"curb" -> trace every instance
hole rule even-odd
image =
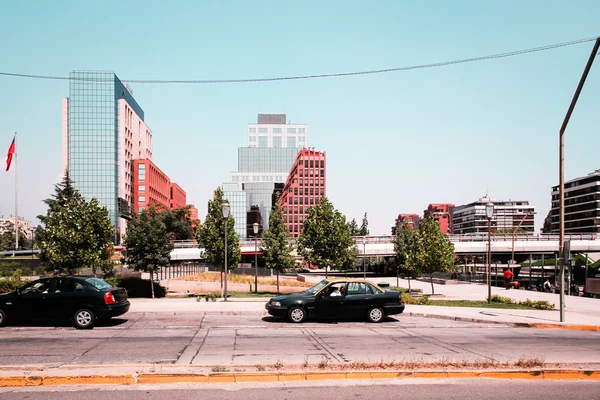
[[[600,370],[538,369],[540,370],[493,370],[487,371],[433,370],[429,371],[417,370],[389,370],[367,371],[273,372],[195,373],[160,373],[144,372],[140,373],[72,375],[6,376],[0,377],[0,387],[22,387],[72,385],[126,385],[149,384],[196,383],[235,383],[309,381],[326,380],[383,379],[404,379],[409,378],[432,379],[463,379],[486,378],[490,379],[581,380],[600,380]]]

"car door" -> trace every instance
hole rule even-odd
[[[360,317],[366,315],[367,309],[372,296],[368,290],[366,283],[362,282],[349,282],[348,284],[346,298],[346,306],[349,317]]]
[[[328,318],[343,318],[347,316],[345,305],[345,297],[342,290],[345,286],[345,282],[337,282],[327,286],[320,291],[315,300],[315,315],[319,317]]]
[[[76,290],[76,283],[74,279],[70,277],[57,277],[54,288],[46,297],[46,305],[49,318],[53,320],[65,320],[71,318],[74,306],[78,299],[78,293]]]
[[[46,297],[52,289],[54,278],[43,278],[30,283],[30,284],[23,287],[19,292],[18,299],[15,300],[16,317],[19,319],[30,320],[39,320],[47,318],[47,308]]]

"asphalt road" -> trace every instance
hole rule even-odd
[[[331,363],[392,361],[401,362],[470,361],[516,361],[521,358],[542,360],[549,363],[558,362],[594,363],[600,362],[600,343],[597,332],[544,329],[514,328],[501,325],[471,323],[437,319],[401,316],[390,318],[379,325],[360,321],[324,322],[314,321],[297,325],[256,314],[237,315],[198,313],[132,313],[88,331],[77,330],[69,326],[11,326],[1,329],[0,344],[0,365],[44,364],[49,365],[82,364],[126,364],[151,363],[220,365],[225,364],[243,364],[253,366],[280,362],[286,364],[327,361]]]
[[[369,381],[302,383],[247,385],[243,384],[185,385],[156,386],[75,388],[71,387],[0,388],[0,397],[4,400],[46,400],[50,399],[75,400],[92,398],[96,400],[162,400],[166,398],[170,400],[208,399],[231,400],[274,400],[337,399],[375,399],[448,400],[457,399],[464,400],[492,398],[496,400],[518,399],[539,400],[588,400],[597,398],[598,382],[566,381],[540,381],[476,380],[414,380],[406,380],[367,382]]]

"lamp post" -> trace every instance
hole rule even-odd
[[[228,256],[227,237],[228,223],[230,211],[230,203],[222,203],[221,208],[222,214],[225,221],[224,226],[224,266],[224,300],[227,301],[227,287],[228,271],[227,254]]]
[[[366,252],[366,238],[363,237],[362,239],[363,249],[363,278],[366,279],[366,266],[365,262]]]
[[[259,224],[257,223],[253,223],[253,231],[255,235],[255,293],[257,293],[257,281],[258,273],[257,254],[257,245],[259,228]]]
[[[488,297],[488,304],[491,304],[491,222],[494,212],[494,203],[488,202],[485,207],[485,211],[488,222],[488,238],[487,261],[487,275]]]

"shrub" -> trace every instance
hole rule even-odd
[[[491,302],[496,303],[510,304],[514,304],[514,302],[511,298],[505,297],[496,294],[491,296]]]
[[[16,271],[14,270],[21,269],[21,271],[24,267],[22,263],[16,262],[8,262],[0,264],[0,276],[3,277],[10,277]]]
[[[428,296],[423,296],[415,298],[407,293],[402,293],[402,298],[405,304],[420,305],[430,305],[431,301]]]
[[[5,293],[13,291],[20,287],[24,285],[24,283],[19,280],[20,281],[17,281],[13,279],[1,279],[0,282],[0,293]]]
[[[541,300],[537,301],[533,301],[529,299],[527,299],[524,301],[519,302],[519,304],[536,309],[543,310],[553,310],[555,305],[553,303],[549,303],[548,301]]]
[[[219,297],[220,299],[220,293],[218,292],[211,292],[207,293],[205,298],[207,302],[210,301],[215,302]]]
[[[113,285],[113,286],[125,288],[127,290],[129,298],[150,298],[152,297],[150,280],[146,280],[134,277],[114,277],[104,279]],[[167,292],[165,287],[161,286],[159,282],[154,282],[154,289],[155,297],[165,297]]]

